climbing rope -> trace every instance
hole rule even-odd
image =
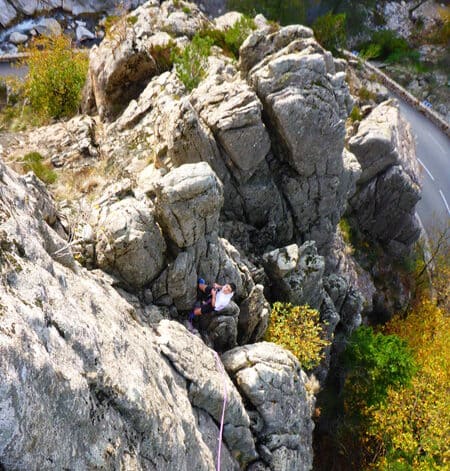
[[[218,368],[222,374],[223,384],[223,391],[224,397],[222,411],[220,427],[219,432],[218,445],[217,460],[217,464],[216,471],[220,471],[221,467],[221,457],[222,437],[223,433],[224,421],[225,411],[227,403],[227,396],[226,377],[224,369],[221,361],[217,353],[218,352],[214,352],[215,357]]]

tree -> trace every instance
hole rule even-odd
[[[55,37],[42,37],[34,39],[27,51],[29,55],[24,61],[28,69],[24,90],[24,94],[35,113],[45,120],[71,116],[76,113],[81,99],[81,94],[87,75],[88,59],[85,53],[76,52],[71,46],[71,39],[62,35]]]
[[[317,40],[323,47],[329,50],[334,54],[337,54],[339,50],[345,48],[347,35],[346,32],[346,14],[343,13],[339,14],[333,14],[330,12],[316,19],[312,26]]]

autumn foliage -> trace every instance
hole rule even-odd
[[[330,343],[324,339],[322,326],[319,321],[319,312],[307,306],[296,306],[289,303],[275,302],[273,306],[269,325],[265,335],[265,340],[278,344],[292,352],[298,359],[303,368],[309,369],[318,365],[322,358],[324,348]]]
[[[29,55],[25,60],[25,64],[28,68],[24,91],[25,96],[29,101],[31,107],[36,114],[40,116],[42,120],[72,116],[76,113],[81,99],[82,90],[87,76],[88,60],[87,55],[72,49],[70,38],[61,35],[54,37],[40,37],[33,40],[30,47],[26,51]]]

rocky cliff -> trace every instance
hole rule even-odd
[[[312,469],[313,383],[290,353],[262,340],[270,318],[270,301],[283,300],[318,308],[329,339],[345,336],[360,324],[363,307],[370,310],[374,288],[369,275],[350,257],[336,226],[346,209],[366,233],[392,249],[396,243],[408,248],[417,235],[411,214],[418,194],[412,142],[395,106],[389,102],[376,109],[345,148],[346,119],[353,102],[346,82],[345,62],[335,59],[316,42],[310,29],[302,26],[275,28],[259,17],[255,29],[240,48],[238,62],[214,46],[205,63],[206,73],[199,85],[189,92],[167,61],[167,52],[177,46],[181,51],[199,30],[229,28],[230,15],[211,23],[196,6],[183,2],[151,0],[135,10],[124,31],[109,37],[91,51],[89,75],[83,109],[91,114],[22,134],[4,150],[4,159],[33,149],[41,152],[63,174],[83,179],[68,198],[57,203],[34,175],[19,176],[1,163],[1,252],[0,463],[7,469],[214,469],[225,388],[228,397],[223,430],[222,469],[277,470]],[[233,282],[238,286],[233,302],[218,315],[201,318],[198,328],[187,330],[186,316],[196,298],[196,280],[200,275],[210,281]],[[372,219],[384,220],[388,208],[398,216],[391,232],[378,232],[369,224]],[[372,208],[373,187],[386,186],[382,207]],[[332,349],[328,347],[323,363],[314,372],[321,381],[327,375]],[[85,176],[104,168],[94,183]]]

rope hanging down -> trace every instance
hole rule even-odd
[[[222,439],[224,423],[224,419],[225,411],[227,403],[227,396],[226,377],[224,369],[221,361],[217,353],[218,352],[214,352],[215,357],[218,368],[222,374],[223,384],[223,391],[224,397],[222,411],[220,427],[219,432],[218,445],[217,460],[217,464],[216,471],[220,471],[221,467],[221,455]]]

